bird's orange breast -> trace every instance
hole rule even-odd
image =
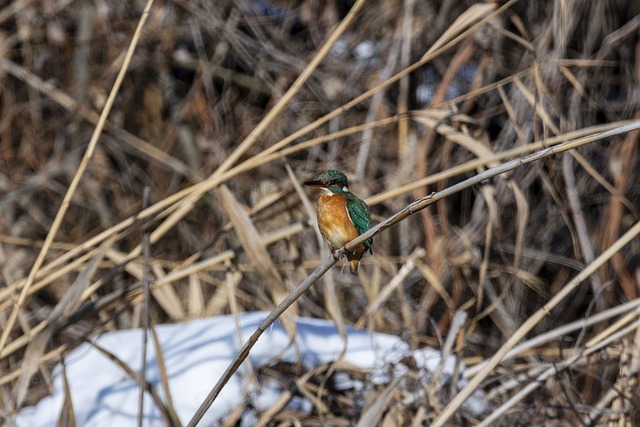
[[[346,196],[344,194],[328,195],[324,194],[319,198],[317,214],[319,228],[325,240],[333,250],[337,249],[344,246],[344,244],[356,238],[359,234],[352,222],[349,216],[345,203]]]

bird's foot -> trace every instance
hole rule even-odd
[[[355,255],[356,254],[356,250],[355,248],[351,251],[347,249],[347,244],[349,243],[345,243],[343,247],[345,251],[345,252],[349,252]]]
[[[345,252],[343,254],[339,254],[336,252],[340,249],[332,250],[332,255],[335,260],[339,260],[342,257],[346,255],[346,253],[356,254],[356,250],[348,250],[347,247],[347,243],[344,243],[342,250],[343,248]]]

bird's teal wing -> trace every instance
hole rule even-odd
[[[347,193],[346,205],[349,216],[356,228],[359,234],[363,234],[370,229],[371,222],[370,217],[370,210],[367,204],[363,201],[350,193]],[[369,238],[364,242],[366,249],[372,253],[372,238]]]

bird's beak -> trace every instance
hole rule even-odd
[[[307,181],[302,184],[309,186],[322,188],[327,187],[319,180],[315,180],[311,181]]]

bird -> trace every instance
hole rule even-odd
[[[322,189],[323,194],[319,197],[317,207],[317,216],[318,226],[322,236],[331,249],[333,256],[337,260],[336,250],[343,247],[349,242],[369,230],[371,224],[370,215],[370,210],[367,204],[350,192],[346,175],[338,170],[327,170],[319,175],[317,179],[304,182],[305,185]],[[372,247],[373,239],[370,238],[359,244],[353,251],[346,251],[347,259],[351,273],[356,274],[358,269],[359,263],[363,255],[368,250],[372,255]]]

